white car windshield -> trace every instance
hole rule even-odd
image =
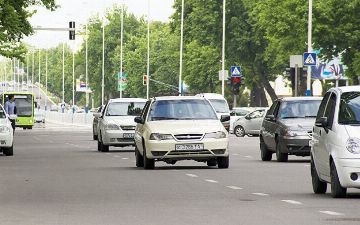
[[[149,117],[149,121],[166,120],[217,120],[217,116],[214,110],[209,103],[205,100],[189,99],[191,100],[160,100],[155,102],[151,107]]]
[[[282,119],[293,118],[300,118],[313,117],[315,118],[321,102],[321,100],[297,100],[295,101],[286,101],[282,103],[280,109],[279,113],[279,117]]]
[[[108,104],[106,111],[106,116],[140,116],[140,115],[145,104],[145,102],[113,102]]]
[[[341,95],[340,104],[340,108],[338,116],[339,124],[355,124],[359,125],[360,123],[360,92],[346,92]]]
[[[229,108],[227,103],[226,100],[220,99],[209,99],[209,100],[216,111],[218,113],[229,113]]]

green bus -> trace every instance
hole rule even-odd
[[[17,118],[16,119],[16,127],[20,127],[24,129],[32,129],[34,125],[34,96],[32,93],[26,92],[3,92],[0,97],[2,105],[5,106],[5,102],[7,101],[9,95],[14,95],[15,101]]]

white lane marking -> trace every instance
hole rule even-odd
[[[235,156],[240,155],[236,153],[231,155]]]
[[[130,159],[128,158],[121,158],[124,160]]]
[[[197,175],[193,174],[186,174],[187,176],[192,177],[199,177]]]
[[[206,179],[204,180],[210,183],[218,183],[218,181],[209,179]]]
[[[297,205],[301,205],[302,203],[298,201],[292,200],[281,200],[281,201],[291,204]]]
[[[248,155],[243,157],[248,158],[249,158],[249,159],[254,157]]]
[[[104,153],[107,155],[111,155],[111,153]]]
[[[332,211],[318,211],[321,213],[329,215],[338,216],[342,216],[345,214],[341,213],[340,213]]]
[[[239,190],[243,189],[243,188],[235,186],[225,186],[228,188],[235,190]]]
[[[252,193],[253,195],[264,196],[269,196],[269,194],[263,193]]]

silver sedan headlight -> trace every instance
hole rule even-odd
[[[222,131],[217,131],[219,132],[206,133],[204,137],[205,138],[213,138],[217,139],[226,138],[226,133]]]
[[[351,153],[356,154],[360,154],[360,140],[359,138],[351,137],[353,138],[349,138],[346,143],[346,149]]]
[[[114,124],[110,124],[112,123],[108,124],[105,126],[106,131],[107,130],[120,130],[120,127],[118,125]]]

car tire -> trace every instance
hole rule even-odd
[[[260,143],[261,157],[262,161],[271,161],[272,157],[272,155],[273,153],[267,149],[266,145],[263,140],[261,136],[260,138]]]
[[[229,156],[225,157],[218,157],[217,160],[218,168],[224,169],[229,167]]]
[[[281,145],[280,145],[277,140],[276,145],[276,152],[277,162],[287,162],[288,160],[288,153],[282,153],[280,147],[281,149]]]
[[[212,159],[207,161],[207,166],[217,166],[217,160],[216,159]]]
[[[241,126],[236,126],[234,130],[234,134],[238,137],[244,137],[245,135],[245,131],[243,127]]]
[[[109,152],[109,146],[108,145],[104,145],[102,139],[101,134],[99,139],[98,137],[99,141],[98,139],[98,144],[100,144],[99,149],[100,147],[100,152]]]
[[[94,134],[93,135],[93,140],[98,140],[98,136]]]
[[[135,145],[135,151],[136,163],[136,167],[144,167],[144,162],[143,155],[142,157],[137,147]]]
[[[12,146],[7,148],[3,148],[3,154],[6,156],[13,156],[13,144]]]
[[[101,143],[98,139],[97,142],[97,149],[100,153],[102,149],[101,148]]]
[[[154,169],[155,165],[155,161],[156,160],[147,158],[146,153],[145,145],[143,143],[143,148],[144,150],[142,158],[143,156],[143,163],[144,169]]]
[[[315,165],[313,161],[313,159],[311,156],[311,166],[310,164],[311,170],[312,184],[313,190],[315,194],[322,194],[326,193],[327,187],[327,183],[320,180],[320,179],[317,172]]]
[[[346,197],[346,195],[347,189],[342,187],[340,183],[336,168],[334,161],[333,163],[332,161],[330,167],[331,179],[331,194],[333,198],[342,198]]]

